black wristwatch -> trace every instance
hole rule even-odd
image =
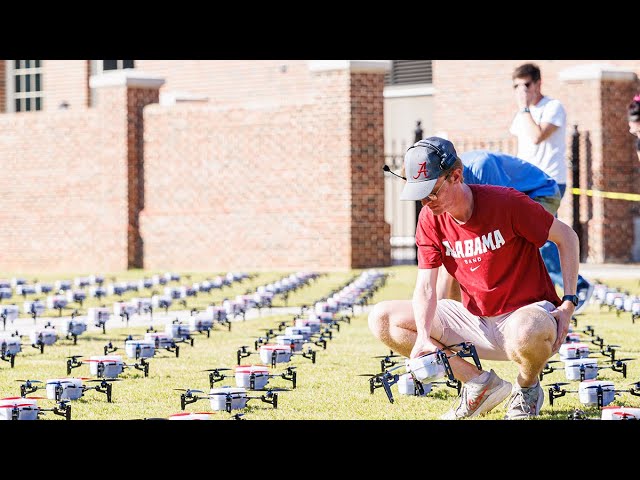
[[[576,308],[579,302],[579,299],[577,295],[564,295],[562,298],[562,302],[567,301],[569,301],[572,302]]]

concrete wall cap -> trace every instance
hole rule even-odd
[[[90,76],[90,87],[94,88],[120,86],[124,86],[134,88],[154,88],[158,89],[166,82],[163,77],[146,73],[133,69],[123,69],[107,71],[97,75]]]
[[[558,77],[561,81],[584,80],[603,80],[632,81],[638,78],[633,71],[610,64],[606,63],[591,63],[567,68],[559,72]]]

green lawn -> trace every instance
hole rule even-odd
[[[251,400],[244,411],[246,419],[436,419],[449,408],[456,398],[456,391],[443,385],[435,386],[427,397],[400,396],[393,386],[395,404],[390,404],[381,388],[370,394],[368,378],[357,375],[380,372],[380,362],[374,356],[388,353],[387,349],[374,338],[368,329],[366,314],[356,307],[356,313],[350,324],[344,323],[324,350],[317,346],[317,363],[297,355],[287,364],[279,364],[274,372],[281,373],[288,365],[295,365],[298,378],[297,389],[279,393],[278,409],[258,400]],[[264,310],[261,318],[233,324],[231,331],[217,328],[209,336],[196,334],[194,347],[181,343],[180,357],[161,349],[150,360],[149,378],[133,368],[127,369],[113,385],[113,403],[107,403],[105,395],[88,390],[81,399],[71,402],[73,419],[131,419],[168,416],[180,412],[180,392],[174,388],[209,389],[208,374],[205,369],[236,366],[236,350],[242,345],[249,345],[268,328],[275,326],[281,321],[291,322],[293,315],[275,316]],[[115,328],[119,323],[109,322],[106,334],[93,331],[80,335],[77,346],[63,338],[51,347],[45,347],[44,354],[28,346],[18,355],[13,369],[5,362],[0,362],[0,397],[19,396],[20,379],[46,379],[66,377],[65,357],[72,355],[100,355],[108,340],[122,346],[127,335],[142,336],[144,328]],[[583,314],[577,316],[578,330],[590,324],[606,344],[619,344],[618,357],[637,357],[640,351],[640,322],[632,324],[629,312],[621,315],[590,305]],[[361,271],[327,273],[308,286],[289,295],[288,306],[309,304],[356,277]],[[377,292],[372,301],[411,297],[417,267],[403,266],[381,269],[389,273],[386,286]],[[188,307],[201,308],[285,276],[290,272],[258,273],[252,280],[188,300]],[[599,415],[596,408],[584,408],[576,393],[570,393],[555,401],[552,409],[546,399],[541,419],[563,419],[577,407],[594,416]],[[640,379],[639,358],[628,363],[628,378],[608,369],[601,370],[597,379],[612,379],[620,389]],[[513,381],[518,370],[508,362],[487,362],[482,367],[493,368],[505,379]],[[640,293],[637,279],[601,280],[608,285]],[[616,397],[614,405],[640,406],[640,398],[624,393]],[[565,381],[564,373],[560,370],[545,376],[543,384]],[[185,408],[192,412],[209,410],[209,400],[201,400]],[[140,271],[117,275],[118,280],[139,278],[152,273]],[[85,364],[72,371],[72,376],[89,377],[89,366]],[[272,378],[268,386],[289,388],[291,383],[279,378]],[[501,419],[505,411],[500,405],[484,418]],[[243,364],[261,363],[257,354],[243,360]],[[231,375],[216,386],[235,385],[232,371]],[[47,409],[54,405],[53,400],[43,399],[38,403]],[[192,273],[191,281],[199,281],[210,275]],[[219,412],[214,418],[229,419],[227,412]],[[149,295],[142,292],[128,292],[127,297]],[[563,388],[577,390],[578,381]],[[41,418],[63,420],[49,413]],[[120,348],[126,363],[133,363]],[[285,305],[281,298],[273,304]],[[43,390],[32,394],[46,396]],[[248,396],[260,396],[256,391]],[[184,308],[174,304],[173,308]]]

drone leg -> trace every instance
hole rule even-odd
[[[383,387],[388,398],[391,403],[394,403],[394,401],[390,386],[388,382],[385,378],[382,378],[382,381]]]
[[[71,373],[72,365],[71,367],[72,362],[71,360],[67,360],[67,375],[70,375]]]
[[[108,383],[107,382],[106,389],[107,401],[108,403],[112,403],[112,384]]]
[[[175,352],[176,354],[176,358],[180,357],[179,356],[179,352],[180,348],[179,346],[174,347],[176,348]]]
[[[10,356],[9,354],[10,360],[10,364],[11,368],[14,368],[15,356],[16,356],[15,354],[11,354]]]
[[[181,394],[180,398],[181,402],[181,410],[185,410],[186,404],[186,399],[185,394]]]

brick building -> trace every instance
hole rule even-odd
[[[0,158],[3,207],[0,211],[0,261],[6,271],[115,271],[133,267],[188,270],[343,269],[390,265],[390,218],[385,212],[383,165],[386,136],[399,121],[412,126],[418,114],[428,135],[445,132],[456,144],[505,137],[513,110],[510,71],[522,61],[433,61],[433,79],[407,74],[409,85],[385,89],[384,78],[395,61],[216,60],[102,60],[0,60]],[[543,92],[564,102],[572,124],[589,133],[584,149],[591,163],[582,176],[592,175],[595,190],[637,191],[638,167],[623,111],[635,88],[640,61],[608,61],[609,66],[571,74],[571,69],[593,62],[539,61],[543,74]],[[634,218],[639,216],[634,201],[581,198],[590,261],[628,261],[634,253]],[[570,221],[571,202],[565,202],[560,217]]]

